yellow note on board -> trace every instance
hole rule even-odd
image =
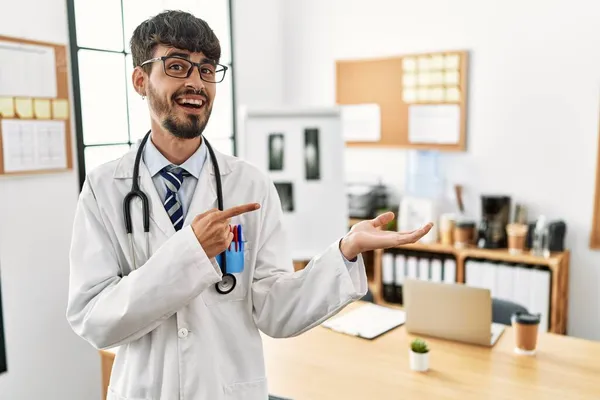
[[[455,102],[460,100],[460,92],[458,88],[459,87],[450,87],[446,89],[446,99],[444,100],[451,102]]]
[[[52,101],[52,111],[53,119],[57,119],[64,120],[68,119],[69,111],[69,105],[67,100],[65,99],[56,99]]]
[[[36,118],[39,119],[50,119],[51,117],[51,104],[49,99],[34,99],[34,113]]]
[[[410,89],[404,89],[403,92],[403,101],[406,103],[412,103],[416,102],[417,96],[416,89],[408,88]]]
[[[17,116],[24,119],[33,118],[33,103],[31,98],[15,98],[15,107]]]
[[[0,117],[7,118],[12,118],[15,116],[14,103],[13,98],[8,98],[0,97]]]

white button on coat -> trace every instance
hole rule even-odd
[[[178,334],[179,338],[186,338],[188,335],[188,330],[185,328],[181,328],[180,330],[179,328]]]

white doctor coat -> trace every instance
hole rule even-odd
[[[305,269],[295,272],[282,223],[282,212],[277,192],[267,176],[248,163],[215,151],[221,175],[225,208],[258,201],[260,209],[232,219],[231,224],[242,224],[247,242],[244,251],[245,266],[233,291],[225,296],[216,292],[214,285],[222,276],[216,261],[208,259],[189,225],[196,215],[217,206],[216,184],[210,156],[202,172],[182,230],[175,231],[145,165],[140,164],[140,187],[148,195],[150,203],[150,254],[146,254],[140,201],[134,200],[131,206],[137,269],[133,268],[130,246],[124,225],[123,200],[131,188],[135,148],[120,159],[99,167],[88,176],[81,193],[75,217],[70,262],[70,279],[67,318],[74,331],[98,349],[118,347],[109,387],[108,400],[266,400],[268,392],[260,332],[278,338],[295,336],[318,325],[350,303],[367,294],[367,280],[362,257],[348,270],[336,241],[309,262]]]

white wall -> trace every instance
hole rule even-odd
[[[444,157],[443,167],[449,182],[465,184],[466,205],[474,215],[479,216],[478,196],[482,193],[504,193],[529,206],[532,217],[543,213],[554,219],[563,218],[568,224],[567,246],[572,250],[570,280],[568,334],[600,340],[600,253],[587,250],[591,224],[598,128],[600,81],[600,26],[597,21],[600,5],[594,2],[565,0],[542,1],[412,0],[307,0],[300,2],[286,2],[284,10],[284,99],[288,104],[311,105],[335,104],[335,59],[371,57],[464,48],[471,52],[468,133],[468,152]],[[346,154],[348,175],[358,172],[370,172],[403,189],[406,152],[401,150],[350,149]]]
[[[0,178],[0,265],[8,371],[0,376],[0,398],[19,400],[40,399],[53,400],[76,399],[101,399],[100,375],[100,362],[97,352],[72,332],[65,318],[69,271],[68,256],[72,224],[78,193],[77,173],[73,171],[68,173],[6,178]],[[17,2],[2,0],[0,6],[5,12],[0,13],[0,34],[63,44],[69,43],[65,0],[24,0]]]
[[[280,104],[283,99],[283,88],[284,60],[282,52],[284,44],[281,33],[283,29],[282,4],[281,0],[272,0],[238,1],[234,0],[233,4],[234,58],[233,72],[235,77],[235,92],[237,104],[252,106],[268,106]]]

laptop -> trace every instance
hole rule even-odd
[[[497,341],[506,328],[503,324],[492,323],[492,302],[490,290],[458,283],[454,284],[411,279],[406,279],[403,288],[406,317],[405,327],[409,333],[419,335],[428,336],[485,346],[493,346]]]

